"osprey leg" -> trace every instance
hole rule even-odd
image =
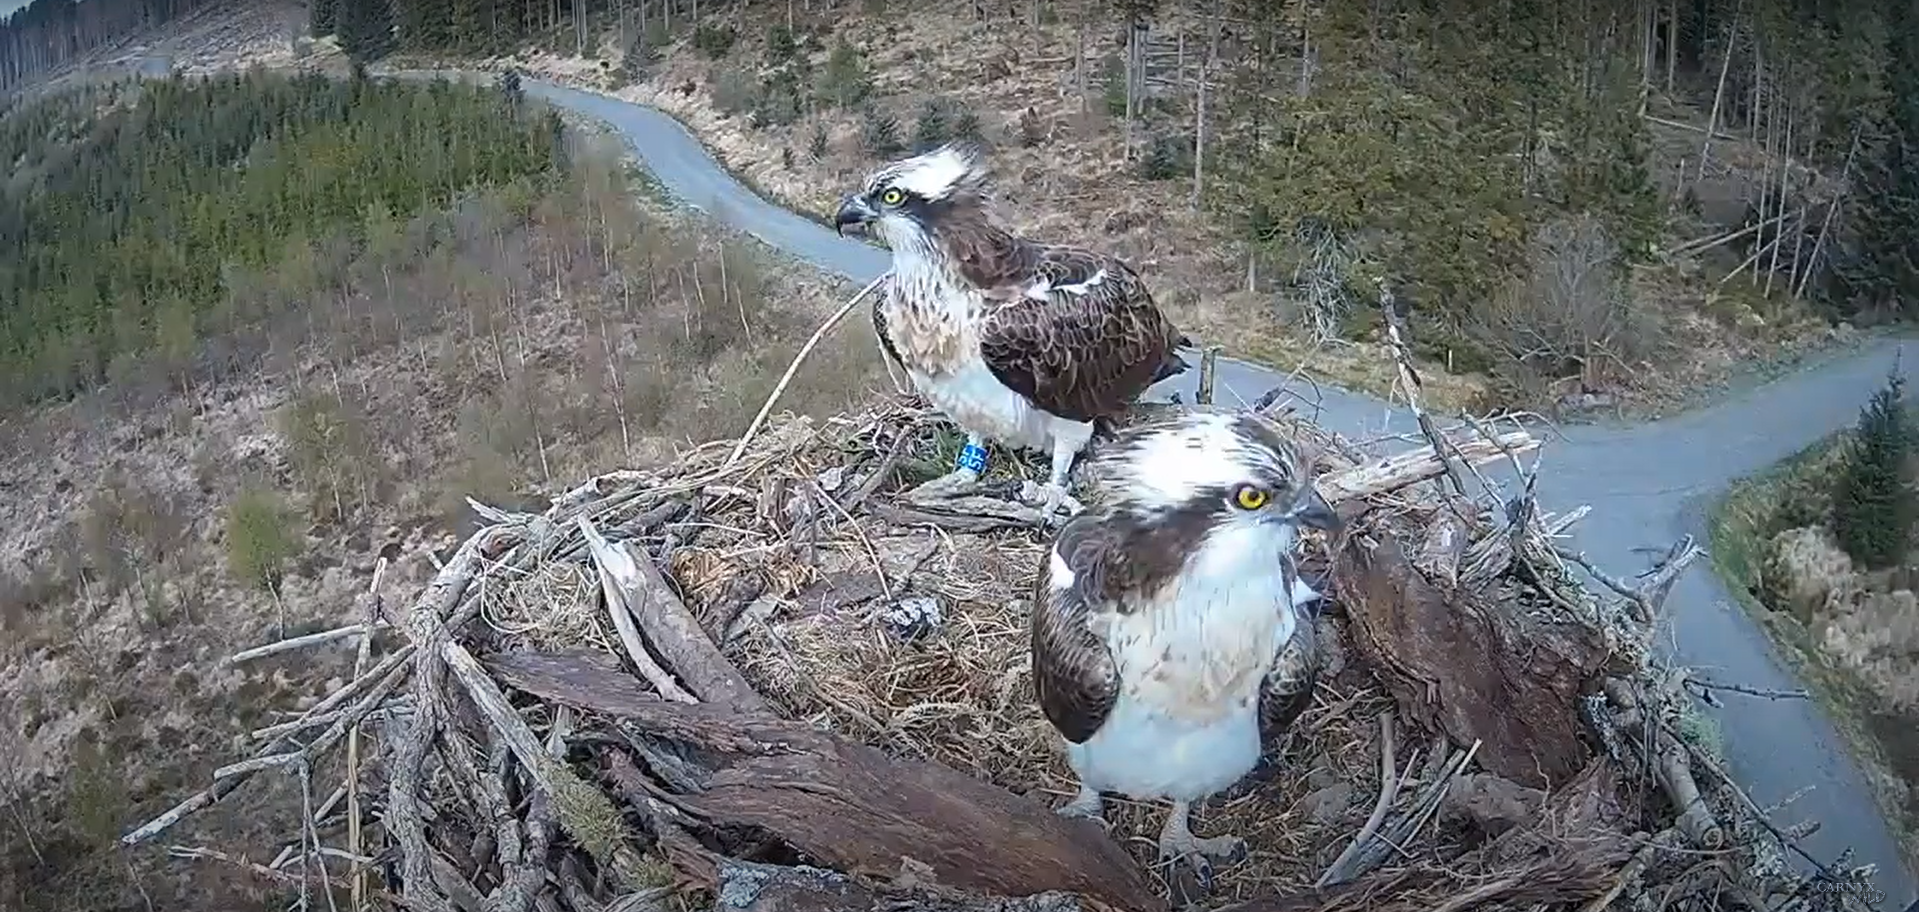
[[[978,434],[969,434],[967,440],[959,455],[957,468],[946,475],[927,481],[908,492],[907,498],[923,501],[949,499],[969,494],[977,485],[986,465],[986,452],[984,438]]]
[[[1244,841],[1235,836],[1198,837],[1191,832],[1189,822],[1191,807],[1189,802],[1175,800],[1158,840],[1159,857],[1162,862],[1182,862],[1191,866],[1201,883],[1202,888],[1210,889],[1212,874],[1211,859],[1220,859],[1231,863],[1241,859],[1245,851]]]
[[[1103,817],[1103,800],[1098,790],[1083,783],[1079,786],[1079,791],[1074,799],[1056,810],[1059,816],[1078,819],[1089,819],[1098,823],[1104,828],[1110,828],[1110,822]]]
[[[1091,440],[1095,427],[1093,423],[1067,423],[1063,421],[1054,428],[1051,449],[1051,468],[1048,481],[1036,491],[1022,491],[1027,498],[1034,501],[1046,513],[1064,512],[1070,516],[1079,514],[1084,508],[1069,492],[1070,471],[1077,456]]]

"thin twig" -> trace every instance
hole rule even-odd
[[[798,351],[780,379],[721,467],[723,469],[729,468],[740,459],[752,439],[766,420],[803,362],[829,331],[835,327],[857,304],[877,289],[891,273],[887,272],[876,278],[850,299],[820,325]]]
[[[1343,881],[1351,875],[1347,869],[1380,828],[1398,793],[1399,783],[1395,767],[1396,761],[1393,734],[1393,711],[1387,710],[1379,716],[1381,736],[1380,788],[1373,808],[1366,822],[1347,847],[1315,882],[1315,888],[1323,888]]]
[[[223,661],[224,665],[231,666],[285,652],[308,648],[351,637],[360,637],[387,627],[382,623],[355,623],[325,631],[294,637],[250,648],[234,654]]]

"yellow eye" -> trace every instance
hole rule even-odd
[[[1256,510],[1266,505],[1269,499],[1268,492],[1252,485],[1241,485],[1234,491],[1234,503],[1240,508],[1246,510]]]
[[[888,188],[881,196],[881,202],[886,205],[891,206],[896,206],[902,203],[905,199],[905,193],[901,190],[897,188]]]

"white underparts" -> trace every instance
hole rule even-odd
[[[1296,622],[1283,572],[1274,557],[1293,547],[1291,530],[1284,526],[1248,522],[1225,525],[1213,531],[1160,601],[1129,614],[1107,614],[1106,640],[1120,678],[1120,694],[1100,729],[1085,743],[1068,746],[1069,760],[1083,782],[1101,791],[1119,792],[1139,799],[1196,801],[1231,786],[1254,768],[1261,752],[1257,705],[1262,681],[1295,631]]]

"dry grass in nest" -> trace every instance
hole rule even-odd
[[[543,562],[529,571],[507,571],[498,576],[480,577],[482,617],[495,632],[542,650],[585,645],[611,650],[617,640],[609,635],[605,614],[599,606],[600,584],[592,569],[576,561]]]
[[[1056,807],[1076,791],[1059,736],[1041,714],[1033,692],[1028,647],[1029,594],[1047,547],[1045,535],[1026,529],[977,534],[901,526],[836,504],[865,481],[860,469],[899,442],[900,463],[943,458],[943,432],[919,409],[891,403],[864,414],[814,422],[775,420],[724,481],[700,486],[721,502],[669,528],[674,547],[666,567],[686,604],[755,688],[788,714],[906,758],[931,760]],[[1221,903],[1305,888],[1351,840],[1379,783],[1378,715],[1392,703],[1364,668],[1349,668],[1321,686],[1315,704],[1295,726],[1269,782],[1195,810],[1194,825],[1201,834],[1233,833],[1247,840],[1247,859],[1219,870],[1214,900]],[[597,584],[581,564],[566,562],[502,584],[488,616],[497,630],[543,651],[585,646],[623,655],[618,638],[588,606],[597,604]],[[1148,868],[1167,806],[1115,799],[1107,805],[1114,835]],[[888,625],[883,615],[902,599],[928,599],[938,603],[941,619],[929,634],[907,637]],[[724,460],[724,449],[710,446],[683,456],[673,471],[679,479],[699,479]],[[1031,477],[1028,457],[1007,452],[988,477]],[[874,582],[874,566],[885,567],[884,586]]]

